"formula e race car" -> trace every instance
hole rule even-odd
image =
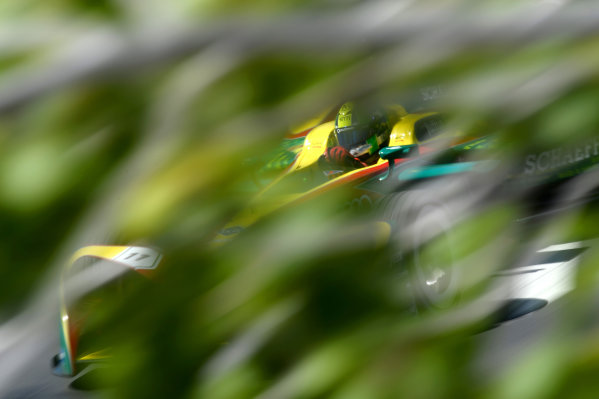
[[[391,184],[402,164],[452,148],[468,149],[483,145],[484,141],[477,141],[445,126],[443,115],[433,112],[408,114],[400,105],[388,108],[396,116],[390,132],[389,145],[379,151],[380,159],[373,164],[353,169],[326,170],[329,166],[322,164],[322,156],[330,143],[335,121],[330,120],[286,138],[278,153],[262,170],[275,169],[283,172],[278,177],[264,187],[248,211],[235,218],[215,236],[214,245],[222,245],[250,226],[265,215],[341,188],[351,188],[351,193],[343,206],[372,208],[399,187],[395,184]],[[54,373],[61,375],[74,375],[87,362],[97,362],[107,356],[106,349],[87,347],[85,321],[98,304],[100,295],[111,295],[126,290],[127,281],[133,275],[150,275],[161,263],[163,257],[153,248],[118,246],[91,246],[80,249],[73,257],[65,272],[61,289],[61,351],[53,360]],[[389,223],[375,222],[376,235],[388,235]],[[434,288],[438,296],[451,295],[452,286],[442,289]],[[436,170],[437,175],[457,172],[455,167]],[[414,180],[419,178],[412,170],[406,180]],[[439,301],[429,294],[428,303]],[[263,184],[264,178],[259,177],[257,185]],[[325,116],[320,119],[331,119]]]
[[[495,137],[464,134],[449,125],[445,116],[436,112],[408,113],[399,106],[393,108],[396,118],[392,126],[388,145],[378,151],[379,159],[374,164],[348,169],[329,170],[321,160],[331,142],[335,121],[324,122],[291,138],[293,145],[285,144],[285,161],[276,167],[283,172],[261,190],[252,204],[218,232],[213,241],[215,246],[226,245],[267,215],[310,201],[338,190],[343,190],[344,202],[342,208],[372,210],[371,235],[386,241],[394,254],[392,262],[407,271],[415,300],[420,308],[442,308],[454,303],[461,294],[460,271],[453,264],[451,229],[462,220],[499,201],[519,201],[526,204],[527,220],[536,220],[554,209],[566,209],[569,205],[594,198],[597,191],[593,187],[578,195],[565,198],[558,194],[562,188],[599,163],[599,147],[597,139],[567,148],[549,149],[517,156],[507,161],[496,151],[497,141]],[[148,275],[162,263],[162,256],[152,248],[117,246],[93,246],[83,248],[75,254],[66,270],[61,290],[61,351],[54,359],[54,373],[61,375],[75,375],[86,362],[100,360],[108,354],[104,349],[85,346],[85,319],[93,312],[98,292],[109,289],[108,295],[126,289],[126,280],[134,276]],[[445,254],[432,256],[421,248],[434,239]]]
[[[219,232],[215,240],[216,244],[225,242],[265,215],[270,213],[282,206],[288,206],[302,202],[339,188],[352,188],[353,194],[347,199],[348,203],[365,202],[372,204],[385,194],[362,189],[362,184],[367,181],[381,182],[380,187],[385,186],[384,181],[389,169],[401,164],[405,161],[471,141],[473,137],[467,136],[458,131],[449,129],[445,126],[444,116],[435,112],[408,114],[401,106],[394,106],[389,111],[396,117],[391,131],[388,146],[380,150],[378,160],[370,165],[364,165],[357,168],[326,164],[323,159],[326,150],[331,147],[331,139],[334,134],[335,121],[330,121],[314,127],[303,138],[302,147],[286,170],[260,192],[251,206]]]

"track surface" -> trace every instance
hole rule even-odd
[[[69,399],[82,398],[95,398],[99,396],[98,393],[89,392],[71,389],[69,386],[72,379],[59,377],[52,374],[50,370],[50,360],[58,351],[58,332],[57,323],[51,323],[56,329],[46,325],[44,337],[42,341],[30,342],[31,347],[36,349],[28,358],[27,367],[20,367],[10,376],[10,380],[5,386],[0,395],[1,398],[28,399],[44,399],[65,398]],[[36,334],[30,338],[33,340],[40,335]],[[7,374],[7,371],[1,370],[0,374]],[[18,344],[19,347],[27,343],[23,342]],[[53,319],[58,321],[58,315]]]

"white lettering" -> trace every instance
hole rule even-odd
[[[529,175],[541,172],[545,172],[560,168],[568,165],[578,163],[594,156],[597,157],[599,154],[599,138],[592,138],[578,146],[565,147],[561,147],[535,154],[528,154],[525,159],[524,174]]]
[[[544,152],[539,155],[539,156],[537,160],[537,166],[538,170],[543,171],[547,170],[551,166],[549,162],[549,152]],[[547,159],[544,163],[543,159]]]
[[[564,164],[569,163],[569,164],[573,163],[573,159],[572,154],[570,151],[567,151],[563,158],[563,160],[562,164]]]
[[[561,164],[561,149],[559,148],[552,150],[552,154],[551,167],[554,168],[559,167]]]
[[[536,169],[536,155],[532,154],[528,155],[526,159],[525,174],[534,174]]]

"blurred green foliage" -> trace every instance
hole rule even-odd
[[[165,261],[152,282],[135,283],[127,297],[109,297],[88,323],[104,333],[96,338],[98,346],[111,348],[115,358],[99,375],[106,397],[265,398],[594,398],[598,365],[596,327],[583,325],[590,312],[567,314],[557,330],[523,351],[516,367],[488,380],[479,378],[473,362],[479,349],[472,335],[490,325],[483,314],[464,315],[460,307],[418,314],[399,273],[389,267],[392,248],[377,245],[337,210],[345,192],[268,216],[227,245],[215,248],[210,241],[233,217],[250,206],[254,192],[239,189],[257,172],[242,161],[273,151],[291,127],[348,98],[361,97],[391,102],[412,101],[422,87],[444,84],[456,93],[435,106],[449,111],[466,127],[486,126],[498,136],[506,162],[535,148],[548,148],[597,135],[597,37],[558,32],[535,36],[533,24],[519,34],[501,30],[476,36],[480,21],[471,2],[439,2],[445,15],[429,24],[408,6],[383,15],[366,2],[194,1],[177,2],[77,1],[65,0],[50,2],[15,1],[0,4],[0,20],[7,21],[6,40],[0,43],[0,270],[0,312],[5,319],[19,311],[49,277],[58,275],[70,252],[83,245],[140,243],[161,248]],[[470,284],[479,290],[495,267],[475,268],[491,256],[498,265],[516,256],[503,250],[525,235],[494,241],[524,211],[516,204],[493,205],[458,227],[456,253],[468,260]],[[532,230],[527,239],[584,239],[595,233],[596,209],[589,207],[576,210],[542,230]],[[581,289],[571,295],[579,309],[587,305],[597,284],[596,253],[592,253],[579,277]],[[80,46],[78,39],[102,32],[115,39],[110,45]],[[171,52],[174,43],[190,39],[178,30],[196,32],[191,44]],[[281,40],[278,45],[260,47],[247,38],[258,41]],[[306,38],[293,29],[286,30],[286,24],[305,28]],[[324,28],[322,42],[307,35]],[[279,38],[260,28],[281,29]],[[244,31],[244,18],[255,23]],[[25,25],[27,35],[11,25]],[[80,73],[78,66],[91,66],[87,73]]]

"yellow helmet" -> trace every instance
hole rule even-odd
[[[379,109],[367,108],[363,106],[358,106],[352,102],[346,102],[341,107],[336,117],[334,130],[336,139],[338,144],[348,150],[352,156],[357,157],[374,154],[389,138],[389,126],[388,117],[385,112]]]

